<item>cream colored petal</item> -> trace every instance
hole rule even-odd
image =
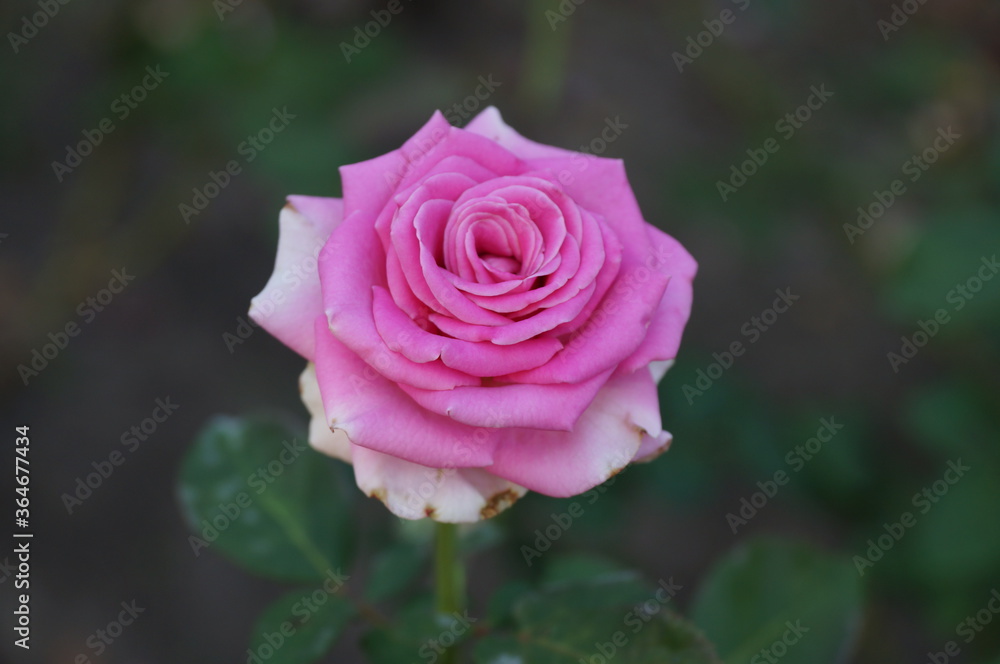
[[[440,522],[459,523],[474,522],[494,516],[508,507],[527,492],[524,488],[495,476],[480,468],[448,469],[433,469],[358,446],[354,446],[353,456],[357,485],[368,495],[379,499],[397,516],[407,519],[417,519],[428,517]]]
[[[652,361],[649,365],[649,369],[653,377],[654,382],[658,384],[667,372],[674,364],[674,360],[666,360],[662,361]]]
[[[311,416],[309,427],[308,438],[310,445],[320,452],[347,462],[352,463],[351,444],[346,434],[341,430],[331,430],[328,425],[321,398],[314,365],[310,362],[301,375],[299,380],[301,398]]]

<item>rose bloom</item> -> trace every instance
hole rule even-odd
[[[676,240],[644,221],[621,162],[539,144],[518,135],[491,106],[459,130],[438,113],[399,149],[368,161],[342,167],[343,199],[291,195],[282,213],[275,271],[262,292],[251,301],[250,317],[309,362],[299,382],[302,398],[311,415],[308,440],[318,450],[352,464],[359,488],[401,517],[467,523],[496,515],[529,490],[560,498],[582,493],[607,480],[631,462],[647,460],[668,449],[672,436],[662,428],[656,385],[674,359],[690,311],[696,262]]]

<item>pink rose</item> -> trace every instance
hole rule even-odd
[[[620,160],[599,158],[528,141],[506,125],[495,108],[488,108],[462,129],[451,127],[439,112],[401,148],[372,160],[341,167],[344,199],[290,196],[280,218],[280,237],[274,274],[250,307],[251,318],[310,362],[301,378],[301,395],[312,416],[309,443],[322,452],[353,464],[357,485],[401,517],[465,523],[496,515],[529,490],[557,497],[573,496],[600,484],[632,462],[651,458],[668,447],[672,436],[662,428],[656,385],[675,357],[691,306],[696,263],[677,241],[643,220]]]

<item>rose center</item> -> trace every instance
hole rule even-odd
[[[464,203],[454,209],[448,219],[445,236],[446,247],[444,252],[445,268],[466,279],[481,283],[494,283],[524,278],[536,269],[542,257],[542,237],[527,209],[522,205],[490,197]]]

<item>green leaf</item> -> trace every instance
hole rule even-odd
[[[344,496],[338,495],[338,476],[333,461],[309,448],[302,436],[297,437],[284,426],[271,422],[217,416],[199,434],[183,462],[180,479],[180,499],[187,522],[193,532],[188,541],[197,557],[207,549],[222,553],[254,573],[286,580],[308,582],[320,580],[346,563],[350,534]]]
[[[671,581],[662,581],[660,586],[649,586],[632,573],[617,571],[603,574],[592,581],[566,581],[543,590],[526,594],[514,603],[515,632],[495,632],[476,644],[473,661],[479,664],[506,664],[544,662],[548,664],[571,664],[612,660],[625,664],[719,664],[713,649],[698,630],[670,610],[670,603],[676,590]]]
[[[326,583],[290,592],[271,604],[258,619],[247,657],[254,655],[261,661],[270,664],[305,664],[319,660],[332,646],[346,625],[355,615],[354,607],[348,600],[335,594],[338,580],[337,575],[331,575]]]
[[[427,548],[405,540],[391,546],[376,556],[373,562],[368,583],[365,592],[366,599],[371,602],[378,602],[388,598],[400,591],[410,584],[427,563]]]
[[[861,619],[862,592],[859,576],[849,559],[827,555],[806,545],[763,539],[739,547],[714,566],[699,590],[693,606],[692,617],[716,646],[728,664],[745,663],[768,648],[784,664],[846,661],[854,642]]]
[[[396,664],[427,660],[436,661],[445,648],[461,642],[467,638],[479,619],[466,613],[450,616],[436,613],[431,597],[424,596],[399,613],[391,627],[373,629],[362,638],[362,646],[370,662],[374,664]]]

